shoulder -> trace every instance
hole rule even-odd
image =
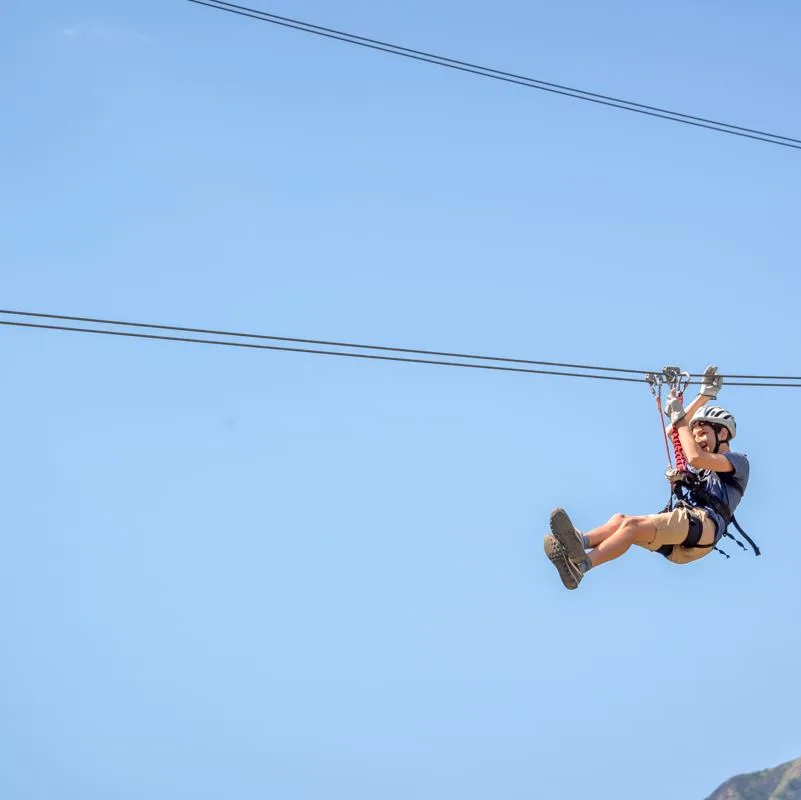
[[[744,453],[730,452],[724,454],[725,456],[732,465],[734,473],[740,477],[746,477],[750,471],[750,463],[748,458]]]
[[[730,451],[724,454],[727,459],[733,464],[737,466],[737,465],[748,466],[749,462],[748,456],[743,453]]]

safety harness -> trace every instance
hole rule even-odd
[[[687,537],[681,546],[689,548],[712,548],[728,558],[728,554],[717,546],[723,536],[730,538],[745,551],[745,545],[727,530],[731,523],[752,548],[757,557],[762,553],[757,545],[740,526],[729,506],[708,491],[706,487],[708,471],[696,472],[689,470],[678,431],[674,426],[671,430],[671,439],[675,461],[675,468],[672,462],[667,436],[662,420],[662,385],[668,383],[681,401],[690,379],[689,374],[681,371],[676,367],[664,367],[662,374],[648,373],[645,378],[655,398],[668,458],[668,468],[666,475],[671,484],[671,494],[667,504],[661,513],[670,512],[677,506],[685,508],[689,513],[689,529]],[[695,512],[699,507],[711,510],[720,516],[724,523],[723,532],[716,534],[713,544],[699,545],[703,530],[702,518]],[[744,487],[734,475],[727,473],[719,473],[720,481],[744,494]],[[671,555],[675,545],[664,545],[656,551],[667,557]]]

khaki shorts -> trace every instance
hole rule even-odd
[[[672,553],[667,558],[671,561],[678,564],[688,563],[699,559],[712,552],[713,547],[682,547],[681,543],[686,540],[689,530],[690,514],[686,508],[678,507],[672,511],[649,516],[656,528],[655,538],[649,543],[636,543],[647,550],[655,551],[665,545],[674,545]],[[702,520],[702,534],[698,544],[705,545],[713,545],[716,528],[715,524],[704,509],[694,509],[693,513]]]

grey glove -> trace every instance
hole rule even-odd
[[[670,420],[671,424],[675,425],[679,421],[687,414],[680,399],[672,389],[668,396],[667,402],[664,408],[664,413]]]
[[[708,366],[705,371],[701,383],[700,394],[711,399],[716,399],[723,383],[723,377],[718,375],[716,366]]]

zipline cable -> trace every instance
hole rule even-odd
[[[485,362],[476,364],[421,358],[379,355],[372,353],[353,353],[324,349],[317,349],[227,341],[217,339],[171,336],[70,326],[0,320],[0,325],[23,328],[70,332],[80,332],[164,341],[174,341],[201,344],[359,358],[375,360],[474,368],[503,371],[571,377],[601,379],[640,383],[649,372],[612,367],[484,356],[428,350],[421,350],[298,338],[271,336],[259,334],[136,322],[0,309],[0,314],[67,321],[188,333],[316,345],[431,356],[439,356]],[[727,382],[727,386],[736,386],[801,388],[801,383],[766,382],[759,376],[735,376],[751,380]],[[565,368],[561,371],[502,366],[486,362],[510,363]],[[596,372],[642,374],[644,378],[624,377],[619,374],[593,374],[589,372],[563,371],[577,369]],[[797,376],[776,376],[778,380],[801,381]]]
[[[336,341],[288,337],[161,324],[154,324],[44,313],[19,311],[0,309],[0,314],[76,322],[84,322],[100,325],[109,325],[209,335],[321,345],[332,347],[341,347],[379,351],[507,363],[512,363],[541,366],[641,375],[646,375],[649,371],[568,363],[470,354],[430,350],[360,344]]]
[[[801,149],[801,139],[722,122],[626,100],[483,66],[337,30],[220,0],[187,0],[194,4],[347,43],[489,78],[632,112],[795,149]]]
[[[372,354],[313,349],[228,341],[138,333],[129,331],[116,331],[34,323],[29,323],[0,320],[0,325],[58,331],[80,332],[116,336],[165,341],[172,341],[242,348],[316,354],[385,361],[414,363],[524,373],[607,380],[640,383],[638,379],[612,375],[598,375],[514,367],[507,367],[488,364],[475,364],[394,356],[384,356]]]

